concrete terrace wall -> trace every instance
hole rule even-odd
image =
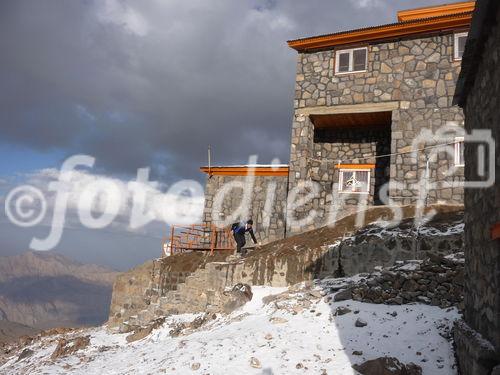
[[[424,129],[435,131],[448,123],[463,127],[463,116],[461,108],[451,105],[460,68],[460,61],[453,61],[453,32],[443,35],[439,35],[372,44],[368,46],[368,63],[366,72],[340,75],[335,75],[335,49],[298,54],[294,107],[295,113],[292,130],[289,183],[290,190],[303,181],[309,181],[320,175],[323,189],[318,200],[303,208],[304,213],[314,205],[318,206],[318,215],[308,228],[289,228],[293,233],[319,227],[325,223],[331,198],[327,186],[337,181],[334,165],[338,162],[328,151],[336,144],[314,143],[314,126],[310,117],[304,114],[309,109],[316,107],[326,108],[339,106],[375,104],[393,104],[391,131],[391,152],[395,153],[409,150],[415,137]],[[418,193],[409,185],[416,183],[425,172],[426,158],[422,152],[417,159],[414,154],[392,156],[390,163],[390,180],[404,185],[404,189],[391,189],[391,195],[399,204],[413,204]],[[463,203],[463,188],[450,186],[449,182],[463,181],[463,171],[457,171],[455,176],[445,177],[448,168],[454,165],[454,156],[441,151],[436,160],[430,164],[431,181],[443,183],[428,194],[431,202]]]
[[[287,177],[279,176],[253,176],[253,189],[247,201],[244,201],[244,190],[240,187],[236,187],[227,193],[224,198],[221,210],[216,212],[214,209],[214,200],[216,195],[224,185],[236,182],[245,185],[247,177],[241,176],[224,176],[214,175],[207,179],[205,191],[205,204],[203,216],[203,221],[207,223],[213,223],[217,225],[222,225],[222,222],[232,215],[234,215],[242,204],[248,204],[249,211],[247,217],[234,218],[233,222],[248,218],[254,219],[254,231],[258,241],[265,243],[284,238],[285,232],[285,214],[287,194]],[[266,202],[268,206],[270,215],[266,215]]]

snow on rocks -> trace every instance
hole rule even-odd
[[[394,266],[387,269],[379,268],[379,272],[368,274],[356,283],[345,282],[344,288],[333,296],[334,301],[342,301],[352,299],[363,302],[399,305],[406,303],[416,302],[434,305],[444,308],[452,306],[462,307],[464,275],[464,264],[459,255],[445,257],[429,254],[429,258],[423,261],[400,261]]]
[[[67,334],[67,340],[84,334],[90,336],[90,344],[74,354],[52,360],[50,357],[61,337],[53,338],[48,337],[31,343],[27,349],[35,353],[19,361],[15,352],[0,368],[1,374],[58,374],[70,369],[73,374],[137,374],[158,373],[181,374],[217,374],[230,373],[253,374],[356,374],[352,367],[379,358],[394,358],[407,367],[411,362],[421,367],[423,374],[455,374],[455,359],[447,333],[459,315],[455,308],[444,310],[438,307],[419,304],[397,306],[379,305],[350,300],[335,302],[331,290],[341,285],[351,285],[353,279],[318,281],[314,284],[301,284],[291,288],[252,287],[254,295],[250,302],[226,316],[220,315],[203,318],[205,314],[187,314],[168,317],[164,323],[144,338],[128,344],[126,340],[127,334],[111,334],[105,326]],[[353,328],[358,318],[368,323],[365,327]],[[176,336],[170,333],[182,323],[183,327]],[[302,306],[301,312],[294,311],[293,306]],[[201,325],[191,323],[197,319],[204,321]],[[334,313],[340,309],[346,313],[340,315]],[[281,321],[277,325],[271,321]]]

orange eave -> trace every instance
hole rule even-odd
[[[245,176],[249,175],[262,176],[288,176],[289,169],[288,166],[281,166],[277,167],[263,166],[250,167],[246,166],[229,166],[227,167],[201,167],[200,169],[201,171],[210,175],[231,176]]]
[[[465,1],[451,4],[440,5],[428,7],[417,8],[406,10],[400,11],[397,13],[398,21],[400,22],[433,17],[443,16],[447,15],[474,11],[475,7],[475,1]]]
[[[375,164],[336,164],[335,167],[339,169],[358,169],[356,170],[363,169],[371,169],[375,168]]]
[[[303,52],[327,48],[342,45],[347,45],[366,42],[396,38],[412,35],[458,29],[464,29],[470,27],[473,11],[463,12],[463,13],[413,20],[391,24],[371,27],[326,35],[288,41],[288,45],[299,52]]]

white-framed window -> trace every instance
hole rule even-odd
[[[361,72],[366,71],[367,67],[367,61],[368,51],[367,47],[360,47],[362,48],[357,48],[341,50],[336,51],[335,58],[335,74],[341,74]]]
[[[463,55],[467,38],[468,34],[468,32],[464,32],[460,33],[455,33],[454,36],[454,59],[457,60],[461,60]]]
[[[370,192],[370,179],[371,169],[339,169],[339,192],[350,193],[357,193],[366,194]]]
[[[454,152],[454,162],[455,166],[464,166],[464,137],[455,137]]]

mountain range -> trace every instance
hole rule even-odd
[[[0,257],[0,322],[0,329],[22,331],[22,325],[38,329],[46,329],[54,327],[70,327],[100,325],[107,320],[108,315],[113,283],[118,272],[101,266],[78,263],[54,252],[33,252],[29,251],[20,255],[4,257]],[[7,324],[7,322],[19,324]]]

